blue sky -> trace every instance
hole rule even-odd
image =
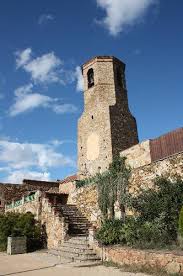
[[[183,2],[179,0],[71,0],[54,1],[42,0],[35,1],[13,0],[1,0],[0,5],[0,144],[0,181],[16,183],[20,183],[23,177],[50,180],[60,179],[77,171],[76,165],[77,155],[77,121],[83,110],[82,82],[79,67],[86,61],[96,55],[114,55],[127,63],[126,75],[130,108],[137,120],[139,137],[140,141],[158,136],[179,127],[183,126],[182,104],[183,100],[183,84],[182,80],[183,68],[183,42],[182,19]]]

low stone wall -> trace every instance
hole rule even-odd
[[[37,190],[34,200],[27,202],[26,203],[23,197],[19,202],[20,205],[11,208],[6,206],[6,212],[14,212],[25,213],[30,212],[34,215],[36,220],[40,221],[45,235],[45,241],[47,241],[47,248],[58,248],[61,243],[63,243],[66,238],[67,233],[68,229],[68,225],[69,224],[65,223],[64,217],[61,216],[61,213],[57,212],[55,208],[51,206],[47,197],[46,198],[43,192],[41,195],[41,192]]]
[[[150,140],[148,140],[134,146],[127,149],[121,152],[120,155],[122,157],[126,157],[126,164],[127,164],[132,168],[136,168],[147,165],[151,163],[150,145]]]
[[[22,254],[27,252],[27,242],[26,237],[8,237],[7,250],[7,254],[11,255],[18,254]]]
[[[76,189],[76,181],[72,182],[71,181],[66,183],[61,183],[59,186],[59,193],[64,194],[68,194],[67,204],[72,204],[73,200],[72,202],[72,196]]]
[[[111,247],[106,247],[102,248],[98,247],[96,249],[101,257],[105,261],[111,261],[122,266],[127,265],[134,267],[143,268],[143,267],[158,270],[162,270],[172,274],[177,273],[181,275],[183,275],[183,252],[160,251],[140,250],[115,246]]]
[[[43,198],[42,201],[42,202],[41,223],[46,235],[47,241],[47,248],[50,249],[57,248],[63,243],[66,238],[67,233],[68,229],[68,224],[64,222],[64,217],[62,217],[61,218],[60,213],[57,212],[54,207],[51,207],[51,203],[50,205],[47,198]]]
[[[137,168],[132,170],[132,174],[130,180],[130,192],[132,193],[136,193],[140,187],[152,187],[153,185],[154,179],[159,176],[165,176],[170,178],[170,179],[177,175],[183,177],[183,153],[179,153],[163,160],[161,160],[157,161],[145,166]]]

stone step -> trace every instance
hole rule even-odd
[[[53,255],[60,256],[60,257],[65,259],[80,260],[84,261],[87,260],[85,261],[92,260],[100,260],[100,258],[94,253],[85,254],[83,253],[77,253],[65,251],[58,249],[52,249],[48,251],[50,252],[49,253]]]
[[[83,250],[87,249],[91,249],[87,241],[85,242],[76,242],[72,241],[68,242],[67,241],[62,244],[61,245],[61,246],[73,248],[79,249],[83,249]]]
[[[81,246],[83,247],[70,246],[69,244],[65,244],[65,242],[63,245],[59,246],[58,250],[61,251],[73,253],[79,253],[88,254],[93,253],[93,249],[88,247],[85,247]]]
[[[87,239],[86,235],[82,235],[75,237],[77,236],[73,236],[73,238],[70,234],[70,238],[64,243],[67,243],[77,245],[87,245],[88,247],[88,237]]]
[[[69,235],[79,235],[84,236],[88,235],[89,232],[87,230],[83,230],[75,228],[71,228],[71,230],[69,227],[68,233],[69,231]]]
[[[82,220],[78,219],[80,220],[77,219],[65,218],[65,221],[72,224],[72,223],[75,224],[86,224],[90,226],[91,225],[93,224],[90,223],[86,220]]]
[[[70,222],[69,225],[71,227],[81,228],[81,229],[85,228],[86,229],[87,228],[88,230],[89,226],[89,225],[85,223],[76,223]]]

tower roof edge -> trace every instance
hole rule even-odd
[[[96,56],[92,58],[86,62],[80,67],[84,68],[87,67],[91,64],[98,61],[98,62],[109,61],[115,61],[122,64],[124,67],[125,65],[126,64],[119,59],[113,56]]]

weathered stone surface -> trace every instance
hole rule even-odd
[[[40,221],[42,226],[45,233],[45,237],[47,241],[47,246],[50,250],[50,248],[55,248],[59,247],[59,245],[63,243],[66,237],[68,229],[68,224],[64,222],[64,217],[60,216],[62,215],[56,211],[54,207],[50,204],[49,199],[45,196],[43,192],[42,196],[39,190],[35,195],[35,200],[28,202],[23,201],[21,205],[13,208],[7,209],[6,208],[6,212],[12,212],[25,213],[30,212],[35,215],[35,219],[39,220]]]
[[[29,194],[30,192],[39,190],[42,191],[48,191],[50,188],[55,187],[59,187],[59,182],[57,181],[52,181],[54,182],[48,181],[43,181],[31,180],[25,179],[22,184],[14,184],[4,183],[0,183],[0,212],[4,212],[5,204],[12,201],[13,200],[18,200],[24,196]]]
[[[154,162],[150,164],[140,167],[136,168],[132,170],[132,174],[130,180],[130,192],[133,194],[138,193],[139,187],[152,187],[155,179],[158,176],[166,176],[171,178],[176,175],[183,176],[183,153],[178,154],[160,161]],[[77,189],[74,188],[74,186],[69,184],[68,188],[70,188],[69,203],[74,203],[88,219],[90,221],[96,226],[100,226],[101,214],[99,209],[98,202],[97,187],[94,185],[90,185]],[[121,214],[118,202],[116,202],[115,207],[115,214],[116,218],[120,218]]]
[[[128,105],[127,92],[125,82],[125,64],[113,57],[107,57],[96,57],[83,65],[84,91],[84,111],[78,122],[78,164],[79,174],[89,176],[107,170],[109,165],[112,161],[114,156],[123,150],[138,143],[138,138],[135,118],[130,113]],[[88,71],[93,69],[94,75],[94,85],[88,89]]]
[[[147,165],[151,163],[150,146],[150,141],[148,140],[131,147],[121,152],[120,155],[120,156],[128,158],[126,160],[126,164],[130,166],[132,169],[140,167]]]
[[[101,213],[99,209],[98,202],[98,200],[97,189],[95,185],[91,185],[84,187],[77,189],[76,189],[71,193],[70,197],[70,201],[75,204],[76,204],[78,208],[87,219],[95,226],[99,226],[100,224]]]
[[[68,198],[67,202],[68,204],[72,203],[72,195],[75,191],[76,189],[76,185],[75,181],[71,182],[72,181],[65,183],[61,183],[59,187],[59,193],[64,194],[68,194]]]
[[[100,247],[96,241],[93,245],[93,246],[98,254],[103,260],[110,261],[122,265],[126,265],[135,266],[141,268],[146,267],[153,269],[162,271],[162,270],[172,274],[178,273],[176,274],[182,273],[183,265],[183,256],[182,252],[161,251],[149,250],[140,250],[134,249],[118,246],[104,247]]]
[[[132,175],[130,179],[130,193],[134,193],[138,192],[139,188],[142,187],[152,187],[154,179],[158,176],[165,176],[171,178],[177,175],[183,177],[183,153],[179,153],[181,154],[174,155],[163,160],[158,161],[142,167],[137,168],[133,170],[132,171]]]
[[[175,262],[171,262],[167,264],[166,268],[165,268],[168,273],[175,274],[180,272],[181,268],[181,267],[180,263]]]
[[[7,254],[11,255],[18,254],[22,254],[27,252],[27,241],[26,237],[8,237],[7,248]]]

